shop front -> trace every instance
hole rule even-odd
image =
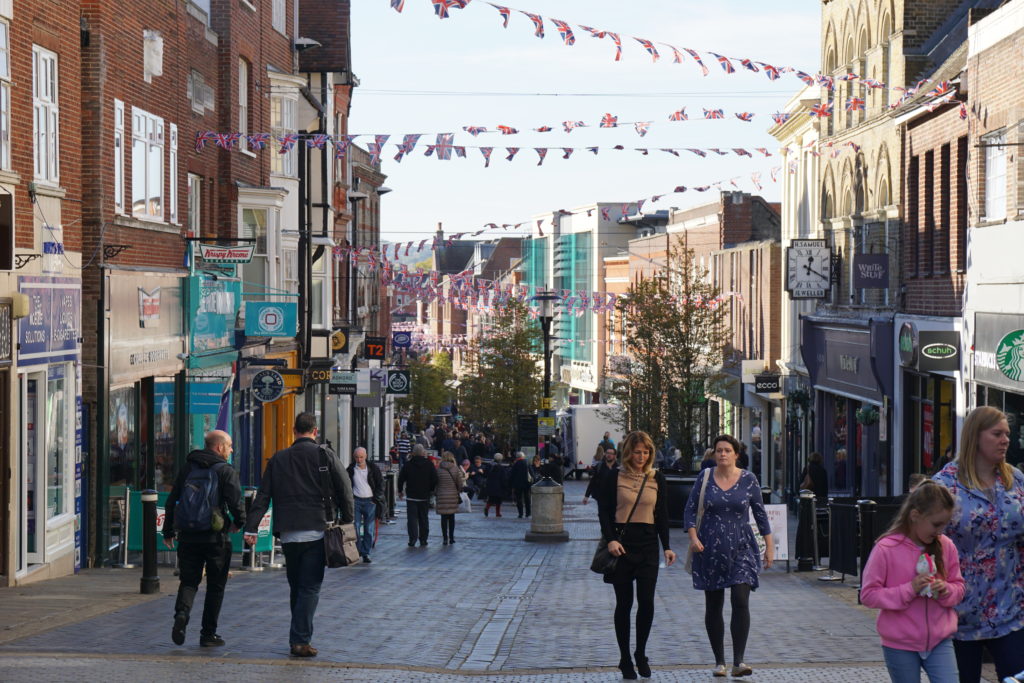
[[[1007,460],[1012,465],[1020,465],[1024,460],[1024,315],[1017,314],[977,312],[975,316],[973,347],[972,388],[977,406],[993,406],[1007,413],[1010,422],[1011,436]]]
[[[888,413],[892,395],[893,367],[891,343],[893,322],[887,318],[861,320],[817,318],[805,317],[803,321],[801,352],[814,390],[815,434],[815,449],[823,455],[829,476],[830,495],[874,496],[891,494],[893,489],[891,448],[889,442],[891,423]]]
[[[15,572],[16,582],[67,575],[80,566],[81,535],[78,528],[80,510],[82,422],[81,383],[81,281],[76,278],[25,276],[19,278],[19,292],[28,299],[28,315],[19,321],[17,356],[18,373],[16,390],[21,408],[19,418],[13,425],[18,433],[16,510],[20,523],[17,533]]]
[[[12,462],[12,454],[18,451],[12,440],[12,429],[14,425],[12,406],[12,374],[14,354],[13,301],[9,298],[0,298],[0,472],[17,472],[16,462]],[[5,585],[13,570],[8,564],[12,555],[10,543],[15,531],[11,525],[18,523],[18,517],[10,516],[13,479],[9,476],[0,477],[0,586]]]
[[[166,491],[173,483],[177,466],[188,443],[183,412],[185,341],[183,334],[183,273],[109,270],[105,279],[107,319],[104,357],[107,383],[99,400],[105,414],[97,420],[98,442],[102,444],[97,482],[97,528],[101,561],[118,562],[128,531],[124,522],[132,516],[125,508],[130,492],[153,488]]]
[[[895,464],[894,480],[901,482],[900,491],[907,491],[909,478],[914,473],[932,474],[955,453],[959,407],[957,387],[960,383],[961,347],[958,320],[896,317],[895,355],[899,360],[897,393],[903,397],[894,416],[894,442],[902,444],[902,457]]]

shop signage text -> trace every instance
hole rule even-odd
[[[26,276],[20,279],[19,291],[29,297],[29,315],[19,321],[19,358],[57,361],[66,360],[78,353],[78,341],[81,336],[81,283],[79,279]]]
[[[405,370],[392,370],[388,372],[386,387],[386,393],[393,395],[408,395],[411,390],[411,375],[409,371]]]
[[[754,385],[755,393],[778,393],[780,390],[780,376],[769,374],[756,375]]]
[[[898,338],[899,354],[901,362],[904,366],[912,367],[916,365],[918,344],[918,335],[916,327],[913,322],[905,322],[901,326]]]
[[[216,245],[212,245],[200,244],[200,252],[202,259],[208,263],[250,263],[254,253],[255,245],[227,247]]]
[[[270,402],[276,400],[283,394],[284,386],[284,380],[280,373],[271,369],[262,370],[253,376],[251,389],[254,397],[261,402]]]
[[[922,371],[939,371],[954,372],[960,369],[960,336],[958,332],[952,331],[920,331],[919,336],[918,369]]]
[[[376,337],[366,336],[364,343],[364,358],[371,360],[384,360],[386,357],[386,337]]]
[[[297,332],[297,304],[293,302],[259,302],[247,301],[245,305],[245,336],[266,337],[294,337]]]
[[[1008,333],[1000,340],[996,350],[995,358],[999,371],[1014,382],[1024,381],[1024,329],[1018,329]]]
[[[888,288],[889,272],[889,254],[855,254],[854,259],[854,288]]]
[[[356,392],[357,376],[358,372],[342,371],[332,371],[329,388],[329,393],[337,395],[354,395]]]

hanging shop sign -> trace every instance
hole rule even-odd
[[[918,332],[915,324],[911,322],[904,322],[901,327],[898,338],[899,355],[902,365],[909,367],[914,367],[917,363],[918,341]]]
[[[386,384],[386,393],[392,395],[408,395],[411,391],[411,375],[409,371],[405,370],[392,370],[388,372]]]
[[[919,336],[919,348],[918,369],[922,371],[937,371],[954,372],[960,369],[960,336],[958,332],[952,331],[920,331]]]
[[[200,354],[208,354],[224,350],[233,350],[236,317],[241,299],[241,284],[238,280],[216,279],[205,274],[201,274],[188,277],[188,308],[190,321],[191,353]]]
[[[356,394],[357,383],[358,379],[358,373],[353,371],[332,371],[329,387],[329,393],[333,395],[352,395]]]
[[[412,341],[412,335],[408,332],[392,332],[392,346],[395,348],[410,348]]]
[[[1024,315],[987,313],[977,313],[975,317],[974,356],[973,360],[975,381],[1016,392],[1024,391]]]
[[[384,360],[386,357],[386,347],[387,341],[386,337],[376,337],[366,336],[364,343],[364,358],[371,360]]]
[[[283,393],[285,384],[282,375],[275,370],[269,369],[263,370],[253,375],[251,389],[254,398],[261,402],[270,402],[280,398]]]
[[[755,393],[764,394],[776,393],[780,392],[780,376],[772,374],[760,374],[755,376],[754,387]]]
[[[255,245],[225,247],[220,245],[215,245],[199,244],[200,254],[203,261],[213,264],[221,263],[226,264],[246,264],[251,262],[255,249]]]
[[[161,272],[111,271],[108,282],[110,321],[108,332],[110,385],[122,384],[153,376],[172,376],[182,369],[186,341],[183,335],[183,319],[186,313],[182,298],[183,294],[184,274]]]
[[[878,289],[884,289],[888,287],[889,277],[889,254],[854,254],[853,269],[853,283],[855,288]]]
[[[345,327],[341,328],[336,328],[332,333],[330,339],[332,353],[337,354],[344,354],[348,353],[349,339],[349,328]]]
[[[245,302],[245,336],[266,337],[294,337],[297,332],[297,304],[293,302],[280,303],[276,302],[250,302]]]

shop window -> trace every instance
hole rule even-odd
[[[66,365],[54,365],[49,368],[47,378],[45,447],[46,451],[46,504],[47,520],[70,511],[69,502],[74,493],[68,485],[69,454],[73,453],[74,449],[69,437],[71,430],[69,404],[72,380],[67,374]]]
[[[995,221],[1005,219],[1006,215],[1006,160],[1005,133],[999,132],[983,137],[982,142],[985,154],[984,159],[984,212],[983,221]]]
[[[951,179],[950,167],[951,157],[951,148],[949,144],[945,144],[940,149],[939,195],[939,215],[934,234],[935,251],[934,256],[934,273],[939,274],[946,274],[949,270],[950,253]]]
[[[34,176],[38,180],[54,184],[59,182],[58,146],[59,126],[57,54],[35,45],[32,52],[33,66],[33,115],[34,137]]]
[[[242,134],[238,142],[240,151],[248,151],[247,141],[245,136],[250,133],[249,122],[249,113],[250,109],[249,92],[249,63],[243,58],[238,59],[238,131]]]
[[[137,450],[137,401],[135,387],[126,387],[118,389],[112,389],[109,393],[108,437],[109,441],[109,482],[111,486],[129,486],[140,489],[142,473]]]
[[[187,226],[190,237],[198,238],[202,236],[201,221],[202,195],[202,177],[198,175],[189,173],[187,177],[187,197],[188,207]]]
[[[849,408],[847,399],[839,396],[833,396],[832,415],[832,424],[830,436],[833,461],[831,489],[835,491],[849,490],[851,484],[849,455],[848,450],[848,426],[847,422]]]
[[[264,293],[268,283],[267,234],[267,223],[268,213],[266,209],[243,208],[239,230],[240,237],[255,240],[254,256],[250,263],[242,265],[241,269],[244,282],[243,291],[251,291],[260,293],[256,298],[260,300],[267,298]]]
[[[155,469],[154,476],[154,488],[158,491],[170,491],[173,487],[175,475],[175,435],[174,426],[175,404],[175,385],[173,381],[160,381],[154,383],[153,417]]]
[[[909,162],[906,181],[907,195],[907,213],[906,218],[907,242],[910,246],[908,275],[914,276],[918,274],[920,247],[919,213],[920,209],[919,178],[919,168],[920,160],[919,156],[912,156]]]

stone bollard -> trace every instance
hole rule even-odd
[[[538,482],[534,483],[530,490],[531,500],[531,527],[524,537],[527,542],[567,542],[570,538],[563,525],[563,513],[564,491],[563,487],[548,477],[544,477]]]

